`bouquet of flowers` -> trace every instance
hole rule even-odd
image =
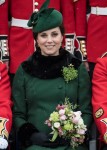
[[[54,135],[53,136],[51,140],[52,142],[55,141],[55,140],[58,136],[64,138],[64,139],[68,139],[70,140],[70,144],[74,150],[76,146],[77,148],[78,146],[78,145],[83,143],[85,138],[85,133],[87,130],[86,125],[85,125],[83,120],[81,116],[82,115],[81,111],[73,111],[78,107],[77,105],[73,105],[70,103],[68,98],[66,98],[65,101],[65,103],[61,105],[58,104],[57,108],[56,106],[56,111],[52,112],[50,115],[49,119],[45,121],[45,125],[46,123],[50,128],[51,126],[52,132],[50,133]]]

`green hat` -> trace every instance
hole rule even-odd
[[[38,13],[34,12],[31,16],[27,24],[29,27],[32,27],[33,32],[38,32],[36,33],[44,31],[60,26],[62,23],[63,18],[62,20],[62,14],[58,11],[53,8],[48,8],[48,7],[50,0],[46,0],[42,6],[41,7]]]

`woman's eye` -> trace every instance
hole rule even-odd
[[[46,37],[47,35],[46,34],[42,34],[41,37]]]
[[[53,33],[52,36],[54,37],[58,35],[58,33]]]

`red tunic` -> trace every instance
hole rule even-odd
[[[99,58],[97,59],[97,63],[94,70],[93,78],[92,83],[93,83],[92,90],[93,95],[92,97],[93,113],[95,121],[96,124],[99,130],[101,136],[101,140],[104,140],[104,136],[106,138],[105,142],[107,143],[107,57],[103,57],[105,58]]]
[[[62,13],[64,17],[64,21],[65,27],[67,27],[66,29],[66,33],[69,34],[73,33],[76,34],[77,37],[85,37],[86,35],[86,0],[78,0],[74,2],[74,0],[61,0],[62,6]]]
[[[107,15],[99,15],[91,14],[88,21],[87,39],[87,51],[88,61],[91,62],[96,63],[96,59],[102,55],[103,53],[107,51],[107,43],[106,45],[107,41]],[[103,8],[107,7],[107,0],[90,0],[90,6],[93,7],[103,7]]]
[[[61,1],[62,3],[62,11],[63,9],[62,13],[64,17],[64,23],[66,28],[65,32],[66,30],[66,49],[72,53],[74,53],[74,48],[75,46],[77,50],[78,49],[81,56],[80,59],[85,60],[86,60],[86,49],[85,45],[86,33],[86,0],[63,0]],[[70,31],[68,30],[66,29],[70,29]]]
[[[9,79],[8,72],[5,64],[2,64],[0,61],[0,136],[7,138],[8,138],[11,128],[12,124],[12,113],[11,109],[12,105],[12,102],[10,96],[11,98],[11,91]]]

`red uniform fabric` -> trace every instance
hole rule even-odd
[[[25,0],[27,1],[21,0],[16,0],[18,1],[10,0],[5,0],[5,2],[4,3],[0,5],[0,35],[8,35],[9,43],[10,61],[10,65],[9,70],[10,68],[10,73],[15,73],[17,69],[21,62],[28,58],[35,50],[35,45],[31,29],[27,29],[22,27],[13,26],[15,25],[10,26],[9,31],[8,28],[8,24],[7,26],[8,21],[8,17],[9,15],[11,19],[13,17],[17,19],[28,20],[33,11],[38,11],[45,0]],[[77,33],[78,36],[85,36],[85,27],[86,25],[84,20],[86,20],[84,18],[86,15],[86,0],[77,0],[75,3],[74,0],[51,0],[50,3],[49,7],[52,7],[56,9],[62,13],[63,15],[65,28],[66,34],[72,34]],[[84,17],[80,17],[83,16],[85,16]],[[4,25],[5,23],[5,27]]]
[[[83,61],[86,60],[86,47],[85,43],[86,35],[86,0],[71,0],[65,1],[67,0],[63,0],[61,1],[62,3],[62,11],[63,9],[62,13],[64,17],[64,23],[66,28],[65,32],[66,30],[66,39],[65,46],[66,50],[67,50],[76,55]],[[75,47],[78,52],[76,53],[75,54],[76,50],[75,52]],[[68,30],[66,29],[70,29],[70,31]],[[71,2],[69,3],[68,1],[69,1]]]
[[[80,0],[74,1],[76,0],[61,0],[62,8],[62,13],[64,17],[65,15],[64,19],[64,23],[66,28],[66,33],[69,34],[76,34],[77,37],[86,37],[86,0]]]
[[[12,124],[12,113],[11,109],[12,105],[11,96],[11,91],[9,79],[8,72],[5,64],[2,64],[0,61],[0,136],[7,138],[8,138],[11,128]]]
[[[107,57],[103,57],[105,58],[98,58],[97,61],[94,71],[93,76],[92,85],[93,83],[92,90],[92,97],[93,113],[94,117],[96,125],[97,125],[99,131],[101,136],[101,140],[105,141],[104,140],[104,136],[106,138],[105,142],[107,143]]]
[[[107,39],[107,15],[100,15],[90,14],[90,16],[88,20],[88,24],[87,37],[87,51],[88,61],[91,62],[96,63],[97,58],[100,57],[103,53],[107,51],[107,43],[106,45]],[[90,6],[93,7],[103,7],[103,8],[107,7],[107,0],[90,0]]]

